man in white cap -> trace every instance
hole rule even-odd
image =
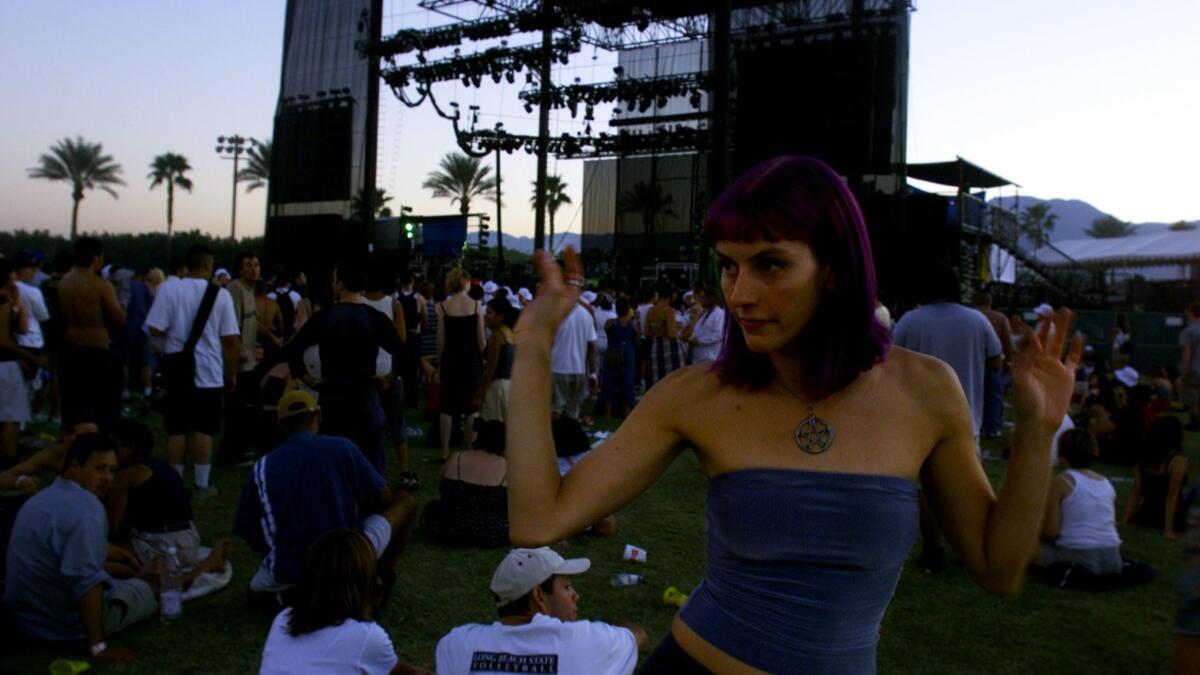
[[[496,569],[490,587],[501,619],[491,624],[469,624],[457,627],[439,641],[436,652],[436,670],[441,675],[485,673],[546,673],[573,674],[632,673],[637,663],[637,653],[646,643],[646,632],[640,626],[622,622],[617,625],[577,619],[578,594],[572,586],[573,577],[588,570],[591,562],[585,558],[566,560],[548,547],[534,549],[513,549]]]
[[[492,280],[487,280],[482,284],[482,288],[484,295],[483,303],[486,305],[494,296],[499,288],[501,287]]]

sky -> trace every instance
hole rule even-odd
[[[908,156],[910,162],[947,160],[959,155],[1021,185],[1021,194],[1081,200],[1131,222],[1200,220],[1195,157],[1200,156],[1200,63],[1193,33],[1200,24],[1200,1],[1168,0],[1134,4],[1115,0],[917,0],[911,19]],[[59,138],[79,136],[102,145],[124,169],[118,200],[100,191],[89,192],[80,207],[80,231],[140,232],[166,229],[166,196],[162,187],[151,190],[145,177],[154,156],[171,150],[189,158],[194,191],[176,193],[175,228],[227,235],[230,229],[232,163],[215,153],[216,138],[225,134],[269,138],[278,93],[285,0],[116,1],[0,0],[0,179],[0,230],[36,229],[67,233],[71,206],[67,184],[29,179],[28,170]],[[434,199],[419,186],[443,154],[456,148],[450,126],[426,106],[406,109],[384,87],[380,112],[378,181],[398,203],[427,214],[457,211],[447,201]],[[537,129],[516,97],[522,82],[485,86],[481,91],[454,83],[438,85],[439,100],[480,105],[482,127],[502,120],[511,132]],[[535,158],[522,153],[504,156],[504,233],[532,236],[531,183],[535,174]],[[569,65],[557,67],[557,80],[609,80],[616,55],[586,47]],[[551,160],[551,170],[566,179],[573,202],[558,213],[558,229],[579,232],[583,160]],[[416,0],[385,0],[384,31],[436,26],[445,20],[416,7]],[[247,192],[239,187],[237,218],[238,236],[261,235],[265,218],[265,190]],[[578,131],[581,123],[562,110],[553,114],[553,133]]]

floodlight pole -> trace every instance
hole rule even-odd
[[[236,216],[237,198],[238,166],[241,154],[246,151],[244,147],[248,144],[253,146],[258,144],[254,138],[247,138],[236,134],[218,137],[216,150],[218,154],[224,153],[232,155],[233,165],[232,189],[231,226],[231,239],[236,241]]]
[[[544,24],[539,69],[539,121],[537,145],[537,161],[534,250],[542,250],[545,245],[545,221],[547,165],[547,151],[549,132],[549,120],[551,85],[551,66],[553,27],[552,17],[553,11],[549,3],[543,0],[542,4]]]

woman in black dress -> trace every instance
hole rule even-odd
[[[448,297],[436,306],[437,324],[437,339],[441,388],[439,426],[439,441],[442,461],[448,456],[452,424],[458,416],[466,416],[464,439],[467,448],[471,447],[473,436],[473,425],[477,412],[472,400],[479,385],[482,372],[481,353],[485,346],[483,313],[478,303],[468,296],[469,276],[462,268],[453,268],[446,276],[446,292]]]

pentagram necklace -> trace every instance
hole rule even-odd
[[[815,455],[821,454],[831,449],[835,436],[831,424],[824,418],[816,416],[814,406],[812,402],[798,394],[777,378],[776,382],[789,393],[806,405],[808,410],[808,416],[799,422],[793,432],[795,443],[805,453]]]

